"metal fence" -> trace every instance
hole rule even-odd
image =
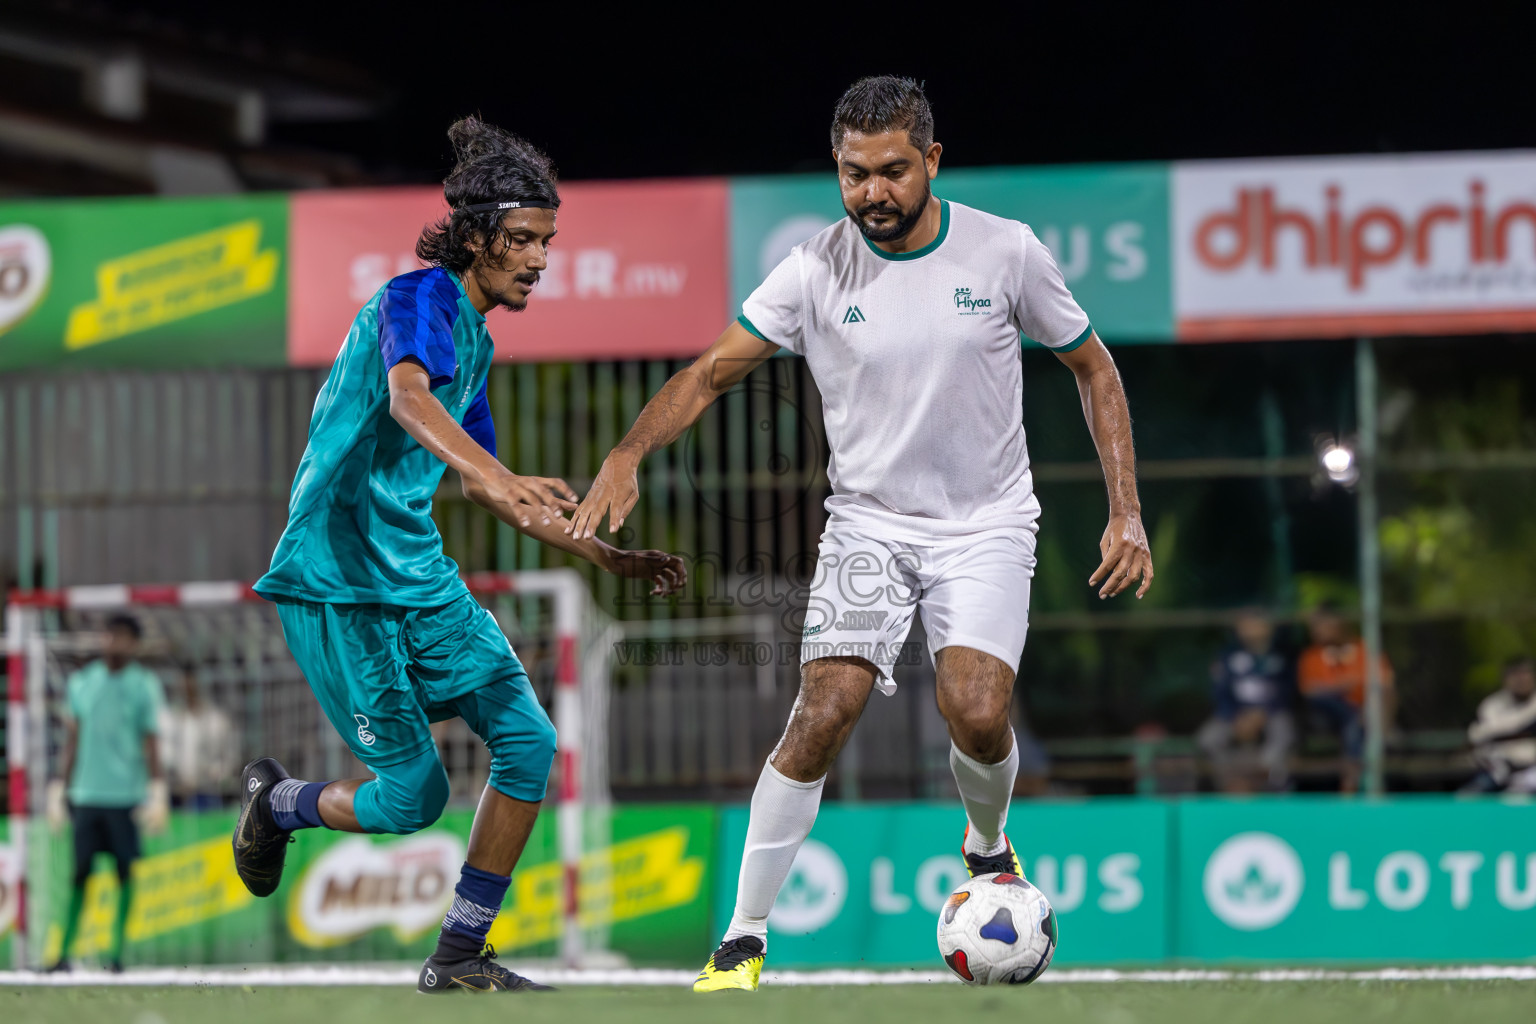
[[[1161,572],[1148,600],[1100,605],[1085,587],[1104,517],[1103,483],[1070,378],[1047,352],[1026,351],[1024,410],[1043,515],[1030,642],[1021,665],[1020,704],[1039,733],[1054,740],[1123,737],[1137,730],[1188,735],[1208,712],[1207,667],[1239,605],[1275,607],[1301,641],[1298,611],[1327,596],[1350,606],[1358,599],[1353,493],[1319,476],[1314,445],[1321,434],[1346,439],[1356,429],[1351,347],[1329,341],[1274,344],[1124,347],[1116,352],[1135,413],[1145,515]],[[658,603],[618,579],[581,565],[601,609],[632,626],[631,639],[668,635],[703,642],[692,622],[726,619],[727,643],[758,642],[764,617],[779,625],[771,664],[618,666],[613,775],[620,792],[717,793],[747,785],[778,734],[795,688],[793,596],[808,578],[824,517],[826,446],[817,391],[803,359],[774,359],[716,405],[684,440],[647,460],[639,503],[618,543],[678,550],[693,562],[689,594]],[[16,374],[0,379],[0,579],[33,586],[258,576],[281,528],[321,371],[278,370],[168,373]],[[1528,568],[1536,450],[1535,351],[1526,339],[1477,339],[1477,359],[1459,357],[1472,342],[1427,339],[1380,342],[1382,452],[1380,461],[1385,647],[1397,670],[1402,729],[1461,729],[1506,654],[1536,646],[1536,578]],[[519,472],[563,476],[579,490],[679,361],[494,366],[489,389],[502,459]],[[875,701],[846,766],[852,791],[923,793],[938,776],[925,764],[936,717],[925,663],[895,701]],[[435,504],[447,550],[465,570],[507,571],[566,564],[566,557],[523,537],[466,502],[449,474]],[[767,594],[742,592],[743,577],[769,581]]]

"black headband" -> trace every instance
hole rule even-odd
[[[557,203],[541,199],[525,199],[510,201],[473,204],[457,207],[458,211],[469,213],[482,213],[524,208],[558,209]]]

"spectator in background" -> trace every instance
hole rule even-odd
[[[1312,613],[1308,625],[1311,643],[1300,656],[1297,673],[1300,691],[1311,713],[1322,720],[1340,738],[1345,760],[1340,782],[1340,792],[1353,793],[1359,788],[1364,740],[1363,712],[1366,692],[1366,662],[1364,644],[1353,635],[1337,607],[1326,603]],[[1392,721],[1395,707],[1393,670],[1383,653],[1380,662],[1383,726]]]
[[[204,700],[194,667],[189,663],[182,668],[178,699],[166,705],[160,716],[160,742],[162,759],[172,794],[180,805],[190,811],[221,807],[224,793],[238,778],[240,763],[230,717],[220,708]]]
[[[1468,792],[1495,792],[1536,793],[1536,661],[1526,655],[1511,660],[1504,666],[1501,688],[1484,699],[1479,705],[1476,719],[1467,731],[1479,773],[1464,790]]]
[[[1197,742],[1211,759],[1218,787],[1224,792],[1250,792],[1254,789],[1252,765],[1255,758],[1263,776],[1263,786],[1271,790],[1284,790],[1289,784],[1289,757],[1295,742],[1296,728],[1292,710],[1294,685],[1291,662],[1277,646],[1274,622],[1260,610],[1244,610],[1235,621],[1234,637],[1212,666],[1215,715],[1198,731]]]
[[[132,816],[133,808],[144,803],[144,825],[152,833],[164,828],[169,803],[159,761],[156,733],[163,696],[159,678],[135,660],[142,629],[134,618],[122,614],[108,621],[103,657],[68,677],[64,722],[66,734],[62,757],[62,777],[48,783],[47,810],[50,826],[61,829],[67,816],[73,827],[74,873],[59,959],[48,971],[69,971],[69,956],[78,927],[88,878],[97,852],[114,856],[119,884],[118,903],[107,967],[121,972],[123,942],[132,896],[131,865],[140,855],[139,831]]]

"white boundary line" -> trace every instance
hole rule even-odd
[[[136,986],[235,987],[328,986],[414,987],[419,969],[414,966],[369,966],[351,967],[262,966],[245,968],[158,968],[134,970],[121,974],[82,970],[73,973],[48,975],[25,972],[0,972],[0,987]],[[1536,982],[1536,966],[1476,966],[1358,970],[1295,969],[1275,970],[1152,970],[1136,971],[1069,969],[1047,972],[1039,983],[1189,983],[1223,981],[1255,981],[1269,983],[1321,981],[1398,981],[1507,980]],[[933,971],[828,970],[765,972],[763,982],[769,985],[863,985],[959,983],[948,972]],[[694,972],[662,969],[580,970],[528,968],[529,973],[541,982],[559,986],[622,986],[687,987],[693,983]]]

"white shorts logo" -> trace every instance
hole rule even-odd
[[[1273,834],[1255,831],[1232,836],[1219,846],[1208,861],[1203,875],[1203,891],[1210,909],[1223,922],[1234,928],[1246,931],[1263,930],[1277,925],[1292,913],[1304,889],[1304,875],[1299,857],[1290,845]]]
[[[807,840],[797,854],[789,874],[770,913],[769,922],[777,930],[794,933],[807,933],[816,931],[833,921],[838,915],[845,901],[848,889],[847,873],[842,861],[830,847],[816,840]]]
[[[376,740],[376,736],[369,728],[369,722],[368,718],[360,714],[353,714],[359,724],[358,733],[359,740],[366,746],[372,746]]]

